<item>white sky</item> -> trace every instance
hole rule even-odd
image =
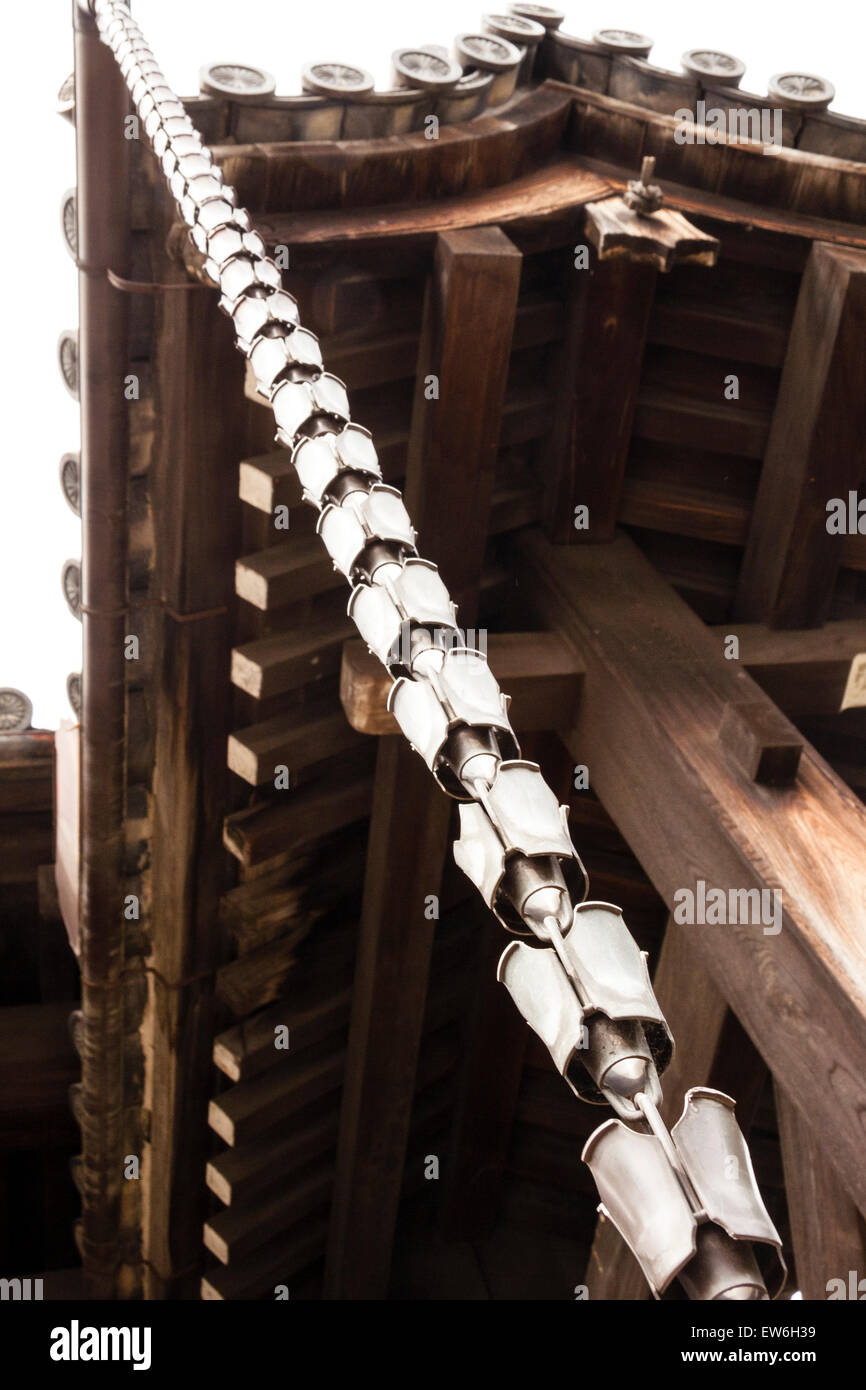
[[[41,5],[9,5],[3,13],[6,58],[2,96],[6,211],[0,224],[5,320],[1,408],[6,441],[3,498],[0,508],[0,685],[21,688],[34,700],[34,725],[52,728],[70,713],[65,696],[66,675],[80,667],[80,625],[69,613],[60,590],[63,560],[80,555],[80,525],[63,498],[57,478],[60,455],[78,448],[78,410],[63,386],[56,362],[56,341],[62,329],[77,325],[76,274],[62,241],[59,212],[62,193],[75,182],[73,129],[55,115],[56,91],[72,67],[70,0],[47,0]],[[475,28],[483,11],[464,0],[365,0],[243,0],[242,4],[222,0],[141,0],[132,7],[170,81],[182,95],[197,91],[199,67],[207,62],[234,60],[265,67],[276,76],[278,92],[299,91],[301,66],[313,60],[343,59],[361,64],[386,86],[391,51],[399,46],[428,42],[449,43],[455,34]],[[658,0],[587,0],[565,6],[565,32],[587,40],[596,27],[634,28],[655,38],[652,62],[677,70],[681,52],[695,46],[716,47],[739,56],[747,65],[743,88],[763,94],[770,74],[788,68],[817,72],[835,83],[837,111],[866,118],[863,0],[794,0],[764,5],[755,0],[723,0],[710,8]],[[507,8],[493,0],[490,11]]]

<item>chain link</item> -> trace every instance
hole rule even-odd
[[[645,961],[616,907],[585,901],[588,879],[569,835],[566,812],[534,763],[524,760],[508,716],[508,705],[482,653],[467,647],[450,597],[435,565],[418,554],[415,533],[399,491],[384,484],[371,434],[352,420],[345,383],[325,370],[317,337],[301,326],[297,302],[283,287],[279,270],[156,62],[149,47],[122,0],[93,0],[93,12],[101,38],[113,51],[148,139],[235,332],[237,346],[251,363],[258,391],[273,409],[277,440],[290,451],[306,502],[318,510],[318,536],[351,588],[348,610],[362,637],[393,677],[387,706],[444,791],[460,803],[460,833],[454,857],[513,939],[502,955],[498,972],[523,1015],[548,1046],[556,1065],[577,1096],[610,1105],[618,1118],[599,1127],[583,1150],[611,1217],[637,1257],[657,1297],[679,1272],[690,1297],[767,1297],[747,1240],[778,1249],[780,1242],[757,1193],[747,1152],[727,1098],[699,1089],[688,1093],[683,1117],[669,1134],[660,1117],[660,1075],[671,1056],[672,1039],[650,984]],[[746,1156],[733,1207],[716,1170],[720,1138]],[[638,1218],[646,1204],[659,1208],[653,1217]]]

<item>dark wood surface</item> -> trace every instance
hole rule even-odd
[[[326,1296],[334,1299],[383,1297],[387,1289],[392,1244],[401,1187],[435,920],[424,909],[431,895],[438,895],[448,841],[450,807],[416,754],[392,735],[379,744],[349,1048],[353,1061],[344,1092],[325,1278]],[[418,530],[422,555],[435,553],[443,578],[460,607],[459,622],[474,623],[491,504],[507,363],[510,355],[522,258],[501,230],[494,228],[450,232],[439,238],[426,296],[408,452],[406,502]],[[438,378],[438,399],[426,399],[425,378],[432,373]]]
[[[600,543],[611,539],[620,505],[620,494],[629,450],[647,332],[657,279],[656,267],[620,259],[600,262],[593,248],[589,269],[570,269],[567,273],[567,313],[566,332],[555,369],[557,404],[545,451],[546,519],[551,537],[561,543]],[[589,529],[575,530],[575,507],[581,505],[589,508]],[[615,393],[608,393],[609,382],[616,381]]]
[[[220,892],[233,880],[219,828],[252,889],[255,874],[284,875],[293,855],[306,864],[311,838],[346,826],[368,814],[372,784],[358,763],[330,778],[331,793],[308,784],[291,805],[235,783],[226,807],[225,741],[235,727],[233,766],[266,788],[269,762],[284,758],[307,773],[319,751],[342,756],[337,724],[318,709],[319,688],[335,696],[341,647],[351,628],[334,618],[341,581],[326,574],[300,523],[290,539],[291,553],[270,553],[267,513],[279,502],[299,504],[296,482],[271,448],[272,427],[263,405],[240,401],[242,361],[231,348],[229,327],[199,287],[156,299],[156,350],[150,386],[132,419],[132,473],[149,487],[154,522],[154,598],[169,609],[148,625],[141,671],[152,684],[129,700],[128,759],[136,792],[144,793],[154,749],[154,975],[148,1029],[155,1092],[150,1143],[154,1153],[145,1235],[151,1293],[176,1294],[190,1282],[173,1280],[200,1254],[204,1104],[214,1031],[241,1087],[277,1071],[254,1031],[240,1038],[216,1017],[211,977],[231,943],[238,956],[218,979],[241,1015],[270,999],[297,966],[290,962],[303,911],[274,876],[257,900],[261,914],[220,909]],[[491,460],[473,463],[491,431],[479,428],[487,414],[499,430],[497,469],[515,448],[538,465],[539,445],[556,414],[551,371],[564,311],[546,282],[534,300],[524,290],[512,316],[512,355],[502,354],[503,311],[518,256],[502,247],[503,229],[522,256],[524,277],[535,275],[550,252],[565,256],[581,234],[581,206],[621,190],[643,153],[655,152],[671,206],[699,219],[710,233],[726,228],[726,254],[797,278],[813,241],[862,244],[863,170],[789,154],[674,149],[669,119],[559,85],[521,96],[506,111],[439,138],[272,147],[224,144],[218,153],[272,241],[286,241],[302,279],[301,309],[318,304],[311,288],[342,273],[379,279],[377,294],[395,318],[368,332],[370,320],[356,309],[369,284],[335,290],[321,332],[329,367],[346,376],[358,419],[374,428],[387,477],[398,478],[412,459],[410,491],[423,545],[446,579],[465,590],[465,618],[475,601],[485,537],[535,520],[539,488],[496,489],[490,514]],[[727,475],[764,454],[770,409],[762,395],[761,369],[775,371],[783,362],[788,325],[782,312],[751,318],[741,304],[709,307],[693,290],[678,291],[652,316],[645,337],[659,363],[665,347],[672,360],[641,384],[634,413],[643,446],[721,451],[697,487],[693,478],[677,491],[663,475],[601,473],[597,516],[607,516],[608,536],[620,501],[620,520],[693,545],[662,556],[679,566],[692,593],[707,593],[722,615],[729,590],[717,552],[744,544],[751,494],[727,487]],[[378,1170],[372,1121],[354,1149],[361,1173],[354,1264],[359,1280],[385,1287],[390,1207],[398,1200],[412,1099],[413,1008],[419,1013],[425,997],[428,924],[405,943],[393,904],[421,900],[418,840],[429,834],[429,864],[445,853],[444,804],[422,764],[405,749],[388,764],[394,808],[380,811],[366,932],[373,934],[361,994],[377,960],[403,960],[412,979],[403,1001],[403,981],[388,975],[383,1003],[372,982],[366,1041],[373,1076],[364,1082],[372,1116],[376,1080],[399,1109],[388,1150]],[[749,800],[780,793],[746,781],[715,734],[737,688],[706,706],[692,697],[692,666],[677,670],[684,693],[648,660],[624,694],[613,687],[608,718],[593,695],[589,714],[573,717],[574,674],[557,658],[536,680],[516,674],[517,730],[543,726],[555,704],[559,728],[603,729],[605,769],[615,750],[637,769],[646,806],[655,807],[650,760],[674,759],[673,791],[656,818],[697,807],[688,850],[698,864],[702,826],[754,867],[764,826]],[[748,997],[746,961],[778,1002],[781,1067],[784,1042],[799,1068],[808,982],[817,971],[819,1023],[809,1058],[845,1047],[861,1016],[844,1011],[841,962],[851,966],[856,950],[818,934],[807,942],[819,899],[830,903],[843,937],[854,901],[818,874],[816,891],[802,912],[804,874],[794,878],[794,926],[744,944],[738,934],[731,991]],[[284,1113],[274,1074],[267,1094],[233,1101],[246,1147],[234,1190],[276,1223],[301,1220],[296,1233],[277,1229],[262,1247],[263,1220],[222,1246],[233,1267],[205,1283],[205,1297],[267,1296],[279,1276],[317,1260],[324,1250],[324,1223],[318,1213],[274,1214],[257,1157],[273,1139],[269,1125]],[[785,832],[830,841],[836,815],[847,807],[837,782],[828,791],[830,812],[818,810],[818,783],[825,775],[808,750],[795,788],[780,794],[801,799],[787,805]],[[418,410],[410,427],[415,352],[433,343],[443,377],[466,393],[438,440],[436,418]],[[722,407],[700,396],[700,374],[685,360],[731,357],[758,371],[744,378],[761,397]],[[319,1102],[332,1107],[314,1146],[272,1160],[299,1165],[332,1152],[337,1090],[345,1063],[335,1057]],[[794,684],[801,704],[820,699],[828,710],[842,661],[832,657],[833,673],[810,655]],[[441,236],[439,288],[453,297],[439,305],[431,294],[423,337],[413,296]],[[49,860],[20,805],[9,806],[28,853],[7,870],[14,875]],[[232,633],[231,562],[238,556],[262,608],[247,605]],[[472,243],[486,248],[489,295],[476,298],[468,282]],[[132,537],[135,583],[147,579],[148,527],[136,523]],[[643,721],[644,700],[656,682],[672,710],[661,709],[655,735]],[[167,225],[149,238],[155,244],[153,279],[183,278],[161,254]],[[226,654],[231,635],[242,644],[234,651],[232,678],[238,691],[234,722],[229,719]],[[453,238],[466,277],[461,299],[444,264]],[[861,537],[841,542],[842,564],[866,569]],[[145,858],[147,822],[129,799],[130,828]],[[632,789],[616,769],[603,772],[617,805]],[[616,886],[618,871],[600,853],[596,881]],[[243,458],[240,498],[248,505],[243,546],[240,544],[237,460]],[[327,1004],[303,1026],[314,1032],[334,1018]],[[787,682],[788,657],[767,659],[778,683]],[[639,843],[644,820],[631,808],[628,836]],[[658,882],[677,883],[670,847]],[[520,597],[499,570],[498,590],[516,605]],[[545,1203],[538,1197],[507,1211],[531,1211],[534,1220]],[[207,109],[225,135],[229,108]],[[787,861],[771,841],[787,897]],[[632,654],[624,640],[617,658],[628,673]],[[677,662],[698,631],[683,630]],[[337,323],[362,324],[364,332],[336,333]],[[444,329],[447,313],[462,303],[464,313]],[[651,614],[646,640],[662,640]],[[146,351],[149,337],[136,317],[138,340]],[[406,1055],[392,1063],[393,1036]],[[597,622],[616,622],[602,603]]]
[[[237,463],[243,452],[245,419],[251,409],[244,400],[242,362],[233,345],[231,329],[210,295],[169,291],[156,300],[152,352],[156,427],[149,487],[154,523],[154,596],[163,607],[150,703],[155,742],[152,815],[152,937],[153,999],[147,1034],[151,1073],[149,1195],[143,1226],[143,1247],[151,1296],[190,1296],[197,1282],[190,1272],[202,1255],[201,1231],[206,1199],[202,1181],[208,1145],[206,1117],[210,1084],[212,1039],[218,1015],[212,973],[225,960],[229,942],[219,923],[219,899],[232,871],[221,840],[226,800],[225,748],[230,716],[229,658],[232,563],[238,549]],[[152,268],[155,279],[179,279],[156,236]],[[165,235],[172,212],[166,195],[159,194],[156,210]]]
[[[237,188],[240,202],[262,213],[327,209],[333,214],[343,208],[360,208],[386,203],[441,201],[457,194],[478,191],[502,185],[545,162],[558,149],[571,106],[569,94],[562,91],[540,88],[517,92],[508,109],[454,126],[440,125],[437,139],[429,139],[424,131],[383,139],[215,144],[214,153],[228,181]]]
[[[797,1286],[804,1300],[826,1300],[831,1292],[840,1297],[839,1284],[831,1285],[831,1280],[842,1280],[843,1299],[863,1298],[863,1288],[859,1284],[866,1266],[866,1221],[839,1179],[833,1163],[833,1143],[828,1145],[793,1101],[777,1084],[775,1090],[785,1178],[785,1184],[796,1266]],[[853,1269],[855,1290],[852,1294],[849,1273]]]
[[[844,537],[827,532],[827,502],[834,497],[848,501],[848,489],[857,489],[866,474],[863,439],[866,428],[866,370],[861,349],[866,312],[866,252],[818,243],[814,247],[803,279],[766,452],[737,595],[736,616],[746,621],[769,621],[774,627],[816,627],[828,617],[836,573],[843,561]]]
[[[719,738],[722,745],[755,782],[778,786],[793,784],[796,778],[804,743],[803,738],[784,716],[764,699],[756,701],[748,699],[727,704],[719,732]]]
[[[75,1122],[69,1108],[69,1087],[79,1080],[79,1061],[71,1040],[69,1027],[70,1003],[52,1002],[0,1008],[0,1154],[68,1147],[77,1137]]]
[[[718,241],[692,224],[678,211],[662,206],[651,214],[643,215],[630,208],[624,198],[614,197],[587,205],[585,226],[590,242],[596,249],[600,259],[625,258],[634,263],[647,264],[667,273],[680,263],[691,263],[712,267],[718,255]]]
[[[406,505],[416,524],[420,554],[434,556],[464,625],[474,623],[473,609],[480,581],[499,441],[499,427],[514,328],[521,271],[521,254],[497,226],[443,233],[438,240],[423,318],[407,462]],[[438,379],[438,398],[428,399],[428,376]],[[455,467],[457,449],[462,457]]]
[[[700,925],[690,928],[697,952],[782,1086],[814,1114],[816,1126],[831,1136],[840,1178],[855,1201],[866,1203],[859,1120],[864,1106],[866,982],[863,924],[865,812],[862,804],[807,744],[795,787],[756,786],[721,750],[717,734],[727,702],[760,692],[747,675],[725,660],[717,641],[624,536],[598,550],[552,548],[537,532],[523,532],[513,543],[517,575],[551,625],[556,625],[586,660],[587,674],[576,723],[563,737],[576,758],[589,764],[592,784],[664,900],[673,908],[677,889],[695,890],[698,881],[725,888],[780,890],[783,926],[777,935],[765,934],[762,925]]]
[[[706,199],[740,203],[739,222],[751,221],[752,208],[756,215],[756,225],[783,224],[810,218],[838,221],[841,236],[862,237],[862,225],[866,219],[866,178],[862,164],[814,155],[805,160],[799,151],[756,143],[721,140],[716,144],[678,143],[673,137],[678,125],[676,118],[603,95],[551,82],[549,88],[574,92],[573,114],[567,143],[586,158],[624,167],[635,178],[644,156],[656,156],[655,180],[667,192],[671,183],[688,187],[692,209],[673,196],[669,201],[688,213]]]
[[[722,643],[729,634],[738,636],[741,660],[761,687],[789,718],[839,714],[853,660],[866,650],[866,620],[857,618],[830,622],[820,628],[807,630],[774,629],[764,624],[731,624],[715,630]]]
[[[400,264],[418,267],[434,249],[437,236],[453,230],[498,224],[525,250],[539,250],[566,243],[575,226],[575,209],[612,191],[607,179],[584,168],[572,157],[565,157],[496,187],[387,210],[389,253]],[[351,253],[354,264],[381,264],[383,207],[379,207],[351,207],[339,212],[267,213],[256,221],[268,244],[291,244],[300,266],[330,263]]]

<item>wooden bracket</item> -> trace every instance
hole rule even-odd
[[[618,257],[650,263],[665,273],[681,263],[714,266],[718,257],[720,244],[717,239],[701,231],[687,220],[683,214],[671,208],[662,208],[650,214],[644,214],[631,210],[623,197],[616,196],[586,205],[586,233],[601,260]]]
[[[744,769],[752,781],[768,785],[792,785],[796,779],[805,741],[790,722],[767,700],[728,703],[724,712],[719,733],[720,742]]]

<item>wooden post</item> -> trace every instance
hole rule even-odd
[[[489,511],[523,256],[498,227],[479,227],[440,234],[425,303],[408,453],[406,503],[418,529],[420,553],[435,558],[464,623],[473,621],[486,539],[486,522]]]
[[[846,536],[827,533],[827,503],[835,497],[848,502],[848,492],[861,484],[864,472],[863,437],[866,432],[866,370],[862,349],[863,326],[866,321],[866,255],[865,251],[815,242],[802,281],[739,582],[734,617],[748,621],[769,621],[774,627],[818,627],[828,615]]]
[[[333,1299],[382,1298],[387,1294],[393,1236],[400,1194],[435,919],[430,915],[430,895],[437,895],[448,842],[450,806],[419,758],[400,738],[383,738],[377,765],[349,1047],[325,1277],[325,1296]],[[436,555],[444,580],[461,606],[459,618],[474,623],[522,258],[500,229],[490,227],[443,234],[439,237],[425,309],[410,441],[406,496],[424,554]]]
[[[833,1152],[832,1135],[825,1135],[823,1144],[809,1123],[786,1093],[777,1084],[775,1096],[798,1289],[805,1300],[826,1300],[834,1291],[838,1297],[862,1299],[866,1291],[866,1282],[860,1287],[859,1280],[866,1280],[866,1222],[840,1181],[829,1155]],[[838,1285],[830,1284],[835,1280],[842,1280],[842,1294]],[[855,1292],[851,1292],[851,1271]]]
[[[647,332],[657,278],[656,267],[622,258],[602,262],[591,248],[590,268],[570,270],[566,329],[556,376],[557,402],[548,443],[545,473],[548,478],[546,513],[549,534],[557,543],[606,542],[613,537],[636,403]],[[575,529],[576,506],[588,507],[588,528]]]
[[[157,424],[151,482],[155,540],[155,583],[161,605],[160,652],[153,701],[155,752],[152,816],[151,990],[144,1034],[149,1055],[150,1141],[142,1174],[147,1185],[143,1238],[148,1298],[196,1296],[198,1283],[194,1266],[203,1258],[201,1234],[206,1207],[204,1175],[208,1144],[207,1119],[215,1013],[213,973],[226,955],[228,937],[219,924],[219,899],[232,871],[222,843],[227,781],[225,752],[230,716],[229,657],[232,572],[238,537],[237,466],[243,451],[242,365],[214,298],[194,288],[169,292],[156,301],[154,383]],[[156,279],[185,279],[166,258],[153,273]],[[168,210],[164,197],[158,206],[164,216]]]

